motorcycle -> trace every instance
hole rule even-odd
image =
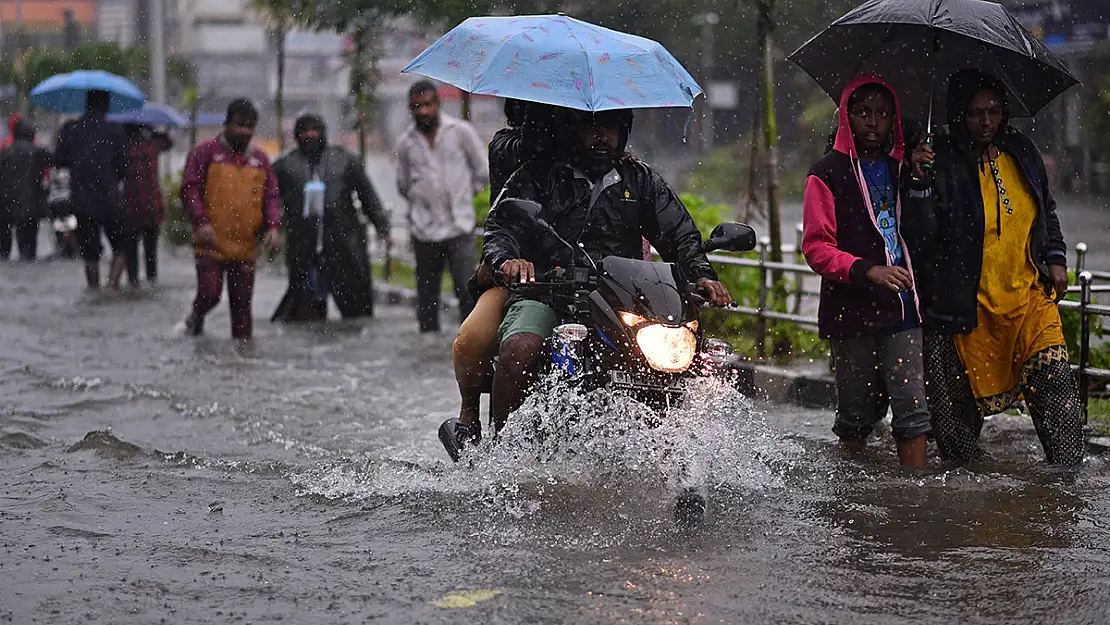
[[[508,218],[527,226],[541,228],[571,249],[589,265],[553,269],[534,282],[508,285],[510,289],[550,302],[564,319],[547,343],[553,373],[585,391],[607,388],[626,392],[645,404],[661,411],[679,403],[690,378],[717,373],[722,362],[732,355],[731,346],[723,340],[704,337],[700,323],[700,309],[706,302],[695,284],[689,283],[675,264],[611,256],[596,262],[581,249],[565,241],[539,216],[540,204],[521,200],[507,200],[498,207]],[[729,222],[718,225],[703,244],[704,251],[750,251],[756,247],[755,230],[744,224]]]
[[[522,228],[540,228],[573,251],[575,260],[572,267],[552,269],[534,282],[508,285],[514,291],[549,302],[564,319],[546,343],[553,378],[587,392],[603,388],[625,394],[655,410],[657,425],[667,409],[680,403],[693,378],[726,374],[733,347],[725,341],[704,336],[700,321],[700,309],[708,301],[674,264],[611,256],[596,262],[584,251],[563,239],[542,217],[539,203],[515,199],[502,201],[497,209]],[[756,232],[744,223],[728,222],[718,225],[703,244],[704,251],[748,252],[756,247]],[[706,498],[696,489],[684,489],[675,504],[676,522],[687,526],[699,524],[706,510]]]

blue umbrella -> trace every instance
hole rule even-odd
[[[89,91],[97,90],[108,91],[111,95],[110,112],[119,113],[140,109],[145,101],[141,91],[125,78],[108,72],[97,70],[82,70],[69,73],[55,75],[43,81],[31,91],[31,101],[35,106],[48,110],[61,113],[84,113],[86,96]]]
[[[114,113],[107,116],[108,120],[119,123],[128,124],[143,124],[153,126],[187,127],[191,125],[188,118],[173,108],[165,105],[146,103],[141,109],[123,113]]]
[[[403,71],[423,75],[452,85],[470,93],[511,98],[589,111],[636,108],[689,107],[702,91],[692,77],[662,45],[648,39],[615,31],[562,15],[470,18],[449,32],[410,63]]]

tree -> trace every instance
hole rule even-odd
[[[294,0],[252,0],[254,6],[264,17],[270,26],[271,32],[276,44],[276,85],[274,105],[276,129],[278,140],[279,151],[283,151],[285,143],[284,126],[284,93],[286,46],[285,38],[287,34],[297,22],[297,14],[298,6]]]

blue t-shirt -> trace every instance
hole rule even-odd
[[[867,184],[876,221],[894,265],[906,268],[905,256],[899,239],[896,209],[897,203],[896,192],[889,165],[885,160],[865,161],[860,160],[860,164]],[[915,327],[918,322],[912,290],[901,292],[904,315],[904,324],[903,329]]]
[[[889,167],[885,160],[878,161],[861,161],[860,164],[870,192],[871,201],[877,224],[885,240],[887,249],[893,259],[893,265],[905,267],[903,251],[898,236],[895,189]]]

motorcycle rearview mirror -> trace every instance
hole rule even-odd
[[[757,243],[756,233],[753,228],[745,224],[737,222],[724,222],[715,227],[708,240],[704,242],[703,246],[706,252],[711,252],[719,250],[734,252],[741,252],[755,250]]]

